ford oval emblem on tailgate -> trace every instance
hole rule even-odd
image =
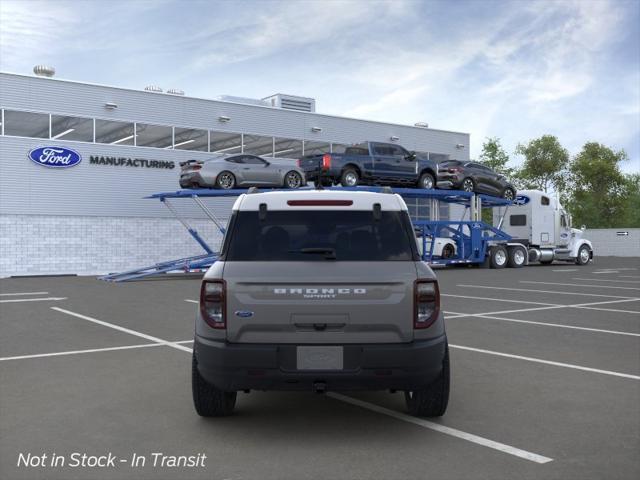
[[[237,311],[236,310],[235,315],[242,318],[248,318],[253,316],[254,314],[254,312],[250,311]]]
[[[80,163],[82,159],[81,155],[75,151],[67,148],[61,147],[47,146],[49,147],[40,147],[30,150],[28,156],[34,163],[47,167],[54,168],[67,168],[72,167]]]

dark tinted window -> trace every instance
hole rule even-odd
[[[462,162],[461,161],[453,160],[447,160],[440,163],[439,164],[440,167],[448,168],[453,167],[461,166],[462,164]]]
[[[266,162],[262,159],[258,157],[254,156],[245,156],[244,158],[244,162],[242,163],[249,164],[260,165],[264,165]]]
[[[541,199],[541,205],[545,205],[544,206],[550,205],[550,199],[548,197],[544,196],[542,196]]]
[[[236,163],[244,163],[244,157],[242,156],[233,156],[235,157],[230,157],[226,159],[227,162]]]
[[[228,241],[224,248],[227,261],[335,261],[327,259],[334,253],[336,261],[412,261],[416,252],[410,220],[406,212],[382,212],[379,220],[374,220],[373,211],[329,211],[294,210],[290,211],[267,211],[264,220],[260,221],[258,212],[252,211],[235,213],[231,221]],[[311,251],[304,249],[316,249],[315,253]]]
[[[511,215],[510,218],[510,226],[525,226],[526,224],[526,215],[521,214],[519,215]]]
[[[367,148],[355,147],[348,147],[345,151],[345,155],[359,155],[368,156],[369,152]]]

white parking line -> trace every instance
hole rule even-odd
[[[136,336],[164,345],[183,351],[192,352],[192,349],[183,346],[169,341],[140,332],[103,321],[90,317],[57,307],[49,307],[53,310],[72,316],[91,322],[104,326]]]
[[[618,280],[604,279],[582,278],[576,277],[572,277],[572,280],[577,280],[605,282],[622,283],[631,283],[636,284],[640,283],[640,281],[636,280]]]
[[[493,355],[503,357],[516,359],[555,366],[608,375],[636,380],[640,380],[640,376],[618,372],[598,369],[571,364],[546,360],[537,358],[516,355],[465,346],[449,344],[451,348],[464,350]]]
[[[446,319],[453,319],[465,317],[474,318],[480,318],[503,321],[516,323],[531,324],[536,325],[579,330],[600,333],[614,334],[618,335],[640,337],[640,333],[636,333],[610,330],[576,326],[571,325],[525,320],[500,317],[484,314],[464,314],[454,313],[453,316],[447,316]]]
[[[154,343],[131,345],[115,347],[110,347],[91,349],[57,352],[16,356],[8,357],[1,357],[0,361],[4,361],[39,358],[61,356],[89,353],[113,351],[151,347],[166,346],[163,344],[154,342]],[[180,344],[193,343],[193,340],[186,340],[182,341],[176,341],[170,343]]]
[[[564,268],[566,269],[553,269],[552,272],[570,272],[579,271],[579,269],[568,269]]]
[[[184,299],[185,303],[186,302],[192,303],[199,304],[199,301],[190,299]]]
[[[509,291],[514,291],[532,293],[543,293],[565,295],[597,297],[637,300],[637,297],[629,297],[625,296],[609,295],[590,293],[568,292],[541,290],[519,288],[499,287],[479,285],[463,284],[458,284],[455,286],[468,288],[491,289]]]
[[[58,301],[65,300],[68,298],[66,297],[47,297],[45,298],[30,298],[10,299],[6,299],[0,300],[0,303],[15,303],[27,302],[50,301]]]
[[[619,271],[617,270],[609,270],[605,271],[595,271],[591,273],[593,274],[608,274],[619,273]]]
[[[640,278],[640,276],[634,275],[620,275],[619,278]]]
[[[548,282],[536,281],[522,281],[522,280],[518,283],[533,284],[551,285],[568,286],[573,286],[591,288],[603,288],[612,289],[635,290],[640,290],[640,287],[630,287],[614,286],[592,285],[583,284],[565,283]]]
[[[0,293],[0,296],[15,296],[34,295],[47,295],[50,293],[48,292],[21,292],[17,293]]]
[[[515,300],[496,298],[492,298],[482,297],[463,295],[451,294],[447,294],[441,293],[441,296],[450,297],[471,299],[484,300],[488,300],[492,301],[514,303],[529,304],[538,305],[553,306],[557,306],[557,304],[540,302],[529,301],[523,300]]]
[[[414,417],[383,407],[344,395],[331,392],[326,395],[334,399],[376,412],[409,423],[423,427],[476,444],[506,453],[510,455],[541,464],[547,463],[553,461],[553,459],[482,437],[446,426],[441,424]]]

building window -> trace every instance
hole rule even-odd
[[[189,150],[204,151],[204,152],[208,151],[208,132],[205,130],[191,129],[175,127],[174,149]]]
[[[148,124],[136,123],[136,145],[139,146],[162,148],[172,147],[173,136],[172,127]]]
[[[46,114],[18,111],[4,110],[4,134],[11,136],[18,136],[49,139],[50,115]]]
[[[134,124],[132,123],[116,121],[95,119],[95,141],[98,143],[124,145],[134,145]]]
[[[273,157],[273,137],[269,137],[254,135],[248,135],[244,134],[244,153],[247,153],[255,155]]]
[[[326,142],[308,141],[304,141],[304,155],[320,155],[325,153],[329,153],[331,151],[331,147],[330,143]]]
[[[57,115],[51,115],[51,139],[56,139],[87,142],[93,142],[93,119],[89,118],[74,117]]]
[[[274,138],[274,157],[285,158],[300,159],[303,155],[303,142],[300,140],[281,138]]]
[[[236,133],[220,132],[210,131],[210,153],[233,154],[242,153],[242,135]]]

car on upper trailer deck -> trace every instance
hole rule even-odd
[[[377,185],[414,187],[426,189],[435,189],[438,172],[438,164],[426,155],[407,150],[401,146],[393,143],[371,142],[365,142],[347,147],[343,154],[335,153],[328,153],[306,156],[299,160],[298,165],[304,170],[307,180],[321,183],[326,185],[339,184],[345,187],[354,187],[360,185]]]
[[[471,161],[449,160],[445,160],[438,165],[438,187],[480,193],[504,198],[510,200],[514,200],[516,196],[516,189],[513,184],[508,181],[505,176],[480,163]]]
[[[191,160],[180,163],[181,170],[179,183],[181,188],[208,188],[231,189],[238,187],[271,187],[296,189],[306,184],[304,172],[290,159],[267,159],[254,155],[244,154],[236,155],[220,155],[209,160]]]

